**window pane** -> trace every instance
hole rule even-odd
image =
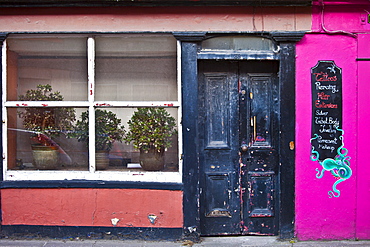
[[[171,35],[137,34],[97,37],[88,48],[87,38],[72,34],[53,37],[46,35],[20,35],[10,34],[7,39],[6,100],[4,108],[8,117],[7,122],[6,164],[10,174],[26,174],[14,170],[89,171],[91,157],[89,150],[95,150],[95,167],[98,172],[88,174],[97,178],[104,179],[118,173],[106,173],[98,171],[130,171],[122,174],[132,180],[132,172],[156,171],[169,172],[179,172],[178,119],[177,56],[177,40]],[[134,139],[128,137],[132,126],[130,120],[141,111],[168,118],[165,124],[161,120],[149,118],[139,120],[140,126],[150,123],[147,127],[139,128],[151,131],[141,134],[148,141],[137,144]],[[153,149],[155,154],[159,153],[163,166],[156,170],[144,165],[143,160],[148,160]],[[95,52],[94,67],[89,68],[91,85],[95,87],[94,99],[89,98],[87,52]],[[130,106],[153,105],[160,105],[149,101],[166,101],[159,104],[171,106],[166,108],[152,107],[133,108]],[[95,142],[89,139],[89,121],[94,121],[95,133]],[[170,126],[170,134],[160,134],[161,125]],[[98,101],[137,101],[132,103],[119,102],[108,105]],[[164,144],[157,144],[157,136],[164,136]],[[95,107],[95,119],[92,119],[88,110]],[[86,173],[70,172],[72,176],[79,177]],[[143,179],[153,180],[155,174],[151,173]],[[55,172],[56,176],[64,177],[65,172]],[[34,101],[22,104],[13,101]],[[168,173],[163,177],[172,176]],[[46,103],[42,101],[54,101]]]
[[[103,147],[102,143],[108,143],[107,138],[122,133],[116,129],[123,129],[118,127],[114,127],[114,122],[121,121],[125,133],[125,137],[121,143],[119,138],[113,142],[108,154],[109,160],[107,165],[99,167],[101,162],[104,163],[101,158],[105,154],[99,154],[96,157],[97,169],[125,171],[142,171],[144,170],[140,164],[140,160],[141,152],[138,148],[137,141],[140,142],[142,147],[149,142],[155,142],[154,137],[163,138],[168,144],[164,150],[164,166],[159,171],[178,171],[178,161],[179,163],[178,148],[177,121],[177,108],[168,108],[157,110],[160,108],[151,108],[151,111],[145,111],[149,108],[140,108],[145,110],[139,114],[146,112],[152,115],[146,116],[141,115],[140,118],[133,118],[134,115],[138,116],[139,108],[98,108],[95,112],[97,121],[96,124],[96,150],[98,154],[99,147]],[[167,118],[170,118],[175,124],[169,138],[164,133],[160,131],[163,125],[171,124],[170,120],[166,123],[161,124],[159,118],[154,118],[155,115],[163,118],[163,114],[168,114]],[[136,137],[129,140],[130,133]],[[161,138],[156,144],[163,143]],[[107,149],[105,146],[103,149]]]
[[[20,169],[35,170],[88,170],[88,150],[86,145],[75,138],[70,138],[73,131],[73,125],[75,121],[75,116],[85,109],[63,108],[30,107],[28,108],[7,108],[8,122],[8,169],[22,170]]]
[[[21,38],[11,37],[7,39],[8,48],[7,57],[7,80],[8,84],[7,89],[7,100],[18,100],[19,95],[25,94],[27,90],[34,88],[41,83],[43,85],[50,84],[55,91],[60,91],[65,100],[87,100],[87,55],[86,38],[67,37],[63,38]]]
[[[176,61],[176,41],[174,37],[163,35],[159,36],[155,35],[127,35],[123,37],[96,37],[96,91],[95,100],[106,101],[177,101]]]
[[[228,37],[218,37],[209,39],[202,42],[202,50],[212,49],[227,50],[274,50],[274,45],[271,40],[260,37],[251,37],[233,36]]]

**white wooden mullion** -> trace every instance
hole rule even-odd
[[[90,180],[113,181],[129,181],[144,182],[142,181],[151,182],[170,182],[181,183],[181,174],[178,172],[154,172],[138,170],[138,171],[130,170],[132,171],[97,171],[93,173],[88,171],[56,170],[52,171],[44,170],[32,171],[34,170],[8,170],[3,180],[10,181],[33,181],[64,180]]]
[[[181,48],[181,41],[178,40],[177,43],[177,94],[177,102],[175,102],[179,105],[178,110],[177,118],[178,134],[178,156],[179,154],[178,160],[179,168],[179,172],[182,178],[182,164],[183,166],[182,157],[183,150],[182,139],[182,124],[181,126],[182,120],[182,111],[181,104],[182,94],[181,90],[182,80],[181,73],[182,69],[181,64],[182,57]]]
[[[91,104],[87,101],[8,101],[3,104],[7,107],[71,107],[75,108],[82,107],[87,107]]]
[[[8,151],[7,140],[7,132],[8,134],[7,127],[8,129],[7,120],[7,110],[4,104],[3,103],[2,110],[2,124],[3,129],[2,134],[2,146],[3,154],[2,152],[3,164],[3,168],[2,172],[4,176],[2,177],[5,177],[7,169],[7,163],[8,158],[7,155]],[[2,103],[6,102],[7,93],[6,89],[7,89],[6,83],[7,85],[7,46],[6,41],[5,39],[2,48]]]
[[[87,44],[88,52],[88,87],[89,117],[89,172],[94,173],[96,169],[95,158],[95,113],[94,104],[95,82],[95,42],[94,38],[90,37],[89,39],[88,37],[88,46]]]
[[[95,101],[93,106],[100,107],[179,107],[180,103],[177,101]]]
[[[84,107],[88,107],[92,105],[96,107],[180,107],[180,102],[174,101],[115,101],[96,101],[92,103],[88,101],[9,101],[4,103],[4,107],[71,107],[75,108]]]

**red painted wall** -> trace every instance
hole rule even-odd
[[[2,198],[1,202],[3,225],[34,225],[57,226],[113,226],[111,219],[119,219],[116,227],[153,227],[182,228],[183,224],[182,201],[182,191],[156,190],[132,189],[2,189],[1,194]],[[147,215],[153,215],[157,216],[155,223],[151,224]]]
[[[370,149],[369,135],[370,119],[370,111],[369,107],[370,91],[369,82],[370,78],[369,61],[358,61],[357,57],[370,59],[370,36],[366,34],[358,34],[358,32],[365,33],[370,29],[370,24],[363,21],[363,16],[368,14],[370,10],[370,5],[368,1],[353,1],[354,6],[346,4],[341,1],[334,3],[330,1],[324,1],[324,7],[321,1],[316,1],[313,16],[313,33],[305,35],[303,39],[297,44],[296,89],[296,210],[296,233],[299,240],[332,239],[370,239],[370,198],[370,177],[368,172],[369,162],[367,157]],[[339,198],[329,198],[328,193],[336,179],[328,171],[321,180],[316,178],[316,168],[322,169],[321,164],[310,160],[311,150],[310,142],[311,134],[311,86],[310,69],[320,60],[333,60],[338,67],[342,68],[343,84],[343,114],[344,146],[349,152],[351,167],[353,175],[336,187],[342,192]]]

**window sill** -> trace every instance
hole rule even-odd
[[[62,180],[88,180],[111,181],[119,181],[142,182],[151,182],[174,183],[182,183],[182,174],[179,172],[159,172],[137,171],[97,171],[93,173],[88,171],[34,171],[28,170],[18,171],[10,170],[5,172],[4,181],[20,181],[24,180],[31,181],[37,181],[44,180],[42,181]]]

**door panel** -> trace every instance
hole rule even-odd
[[[198,120],[199,132],[200,180],[200,211],[201,233],[205,235],[249,234],[275,235],[278,231],[278,192],[278,157],[277,146],[279,134],[278,126],[279,102],[277,76],[278,62],[242,61],[199,61],[199,116]]]
[[[229,88],[227,74],[217,73],[205,73],[205,98],[204,100],[205,108],[208,109],[206,121],[205,125],[207,134],[206,139],[206,149],[216,149],[223,148],[230,149],[229,143],[230,137],[229,126],[230,110],[226,102],[229,102]]]
[[[244,234],[265,235],[276,235],[278,232],[278,217],[277,213],[278,201],[278,196],[277,189],[279,173],[278,156],[279,124],[278,126],[279,112],[279,99],[277,73],[273,68],[265,67],[264,73],[260,72],[250,72],[251,70],[246,63],[240,63],[240,69],[241,91],[245,91],[246,97],[240,101],[240,124],[246,126],[240,129],[240,139],[241,143],[247,146],[246,151],[241,151],[241,186],[245,192],[242,195],[242,208],[244,225],[243,230]]]
[[[249,183],[248,183],[250,190],[248,201],[249,203],[249,217],[270,217],[274,216],[275,211],[274,210],[273,196],[274,188],[274,181],[272,173],[268,173],[248,172],[248,179]]]
[[[245,201],[248,205],[244,205],[244,210],[248,212],[248,215],[245,215],[246,223],[244,229],[243,228],[245,234],[262,235],[277,235],[277,217],[275,207],[276,202],[275,198],[276,196],[275,183],[276,185],[275,174],[272,172],[248,172],[248,176],[246,176],[248,180],[248,192],[250,193],[245,193]]]
[[[199,98],[200,105],[199,110],[199,137],[201,172],[200,182],[202,207],[200,207],[201,223],[201,232],[205,235],[240,234],[240,203],[239,194],[233,191],[237,191],[238,185],[237,181],[238,177],[238,137],[234,130],[238,128],[237,118],[238,118],[237,112],[238,104],[236,99],[238,96],[238,82],[237,71],[238,67],[236,63],[223,63],[214,62],[210,63],[200,63],[199,68],[202,72],[200,78],[199,90],[202,92]]]
[[[230,173],[219,173],[221,174],[213,173],[206,173],[206,183],[205,185],[206,191],[212,195],[205,198],[206,200],[206,206],[205,217],[232,217],[232,212],[230,211],[231,207],[230,208],[229,191],[231,190],[230,177]]]
[[[247,80],[246,85],[246,91],[249,92],[249,98],[250,112],[249,116],[250,120],[249,137],[249,142],[252,146],[256,147],[263,146],[271,146],[271,108],[270,103],[272,91],[271,92],[272,84],[271,86],[270,76],[261,74],[262,75],[254,74],[249,74]]]

